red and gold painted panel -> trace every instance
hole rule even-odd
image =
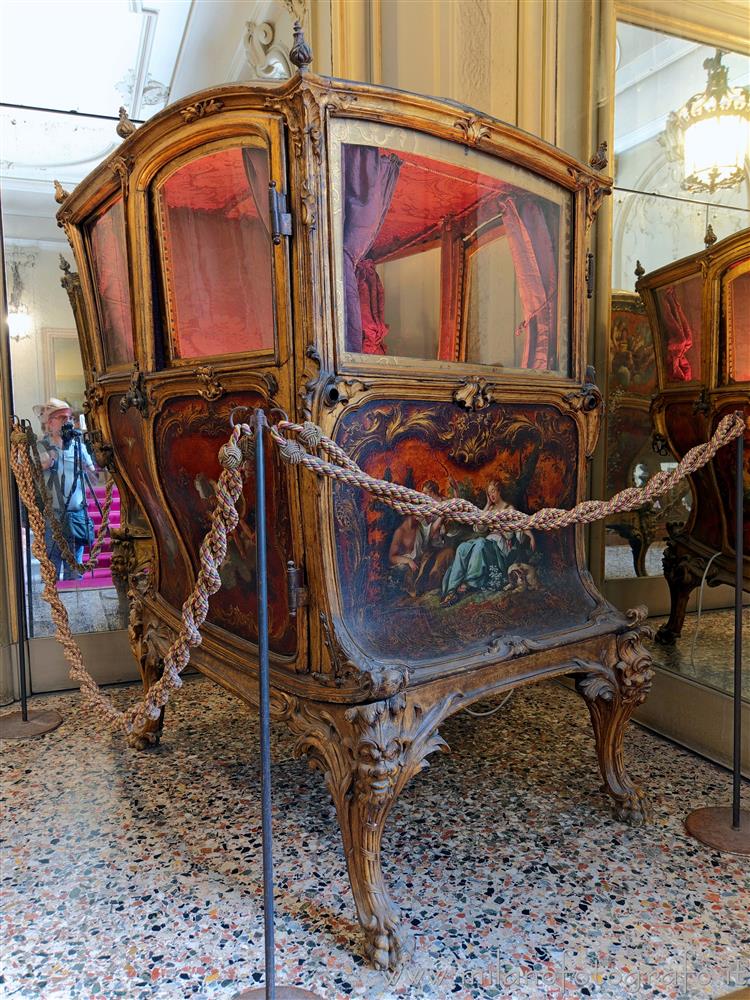
[[[219,449],[228,439],[230,411],[237,406],[255,407],[265,402],[259,393],[243,392],[226,396],[217,402],[181,397],[166,401],[156,421],[155,430],[156,458],[172,514],[197,570],[199,546],[210,525],[210,515],[214,505],[214,488],[221,471],[218,459]],[[227,557],[220,570],[222,587],[211,599],[207,621],[251,642],[257,642],[255,472],[250,469],[238,508],[240,519],[237,529],[228,540]],[[289,613],[286,586],[286,563],[293,555],[287,482],[284,468],[267,453],[268,504],[267,508],[270,648],[279,655],[292,656],[296,653],[296,629]]]
[[[144,509],[150,522],[157,548],[160,571],[158,586],[161,596],[178,611],[189,593],[192,581],[172,525],[158,497],[146,451],[144,433],[146,425],[139,411],[131,406],[123,413],[120,407],[121,396],[114,396],[109,399],[108,415],[117,466],[122,470],[140,504]]]
[[[736,550],[736,445],[732,443],[718,451],[713,461],[714,469],[719,490],[719,499],[724,509],[727,522],[727,539],[731,548]],[[750,428],[744,434],[744,461],[743,480],[744,514],[743,522],[744,530],[743,552],[746,558],[750,558]],[[744,411],[746,420],[750,419],[750,400],[743,405],[729,403],[718,410],[712,422],[712,434],[723,417],[737,410]]]
[[[595,603],[578,576],[574,529],[556,533],[476,533],[470,528],[438,519],[428,523],[403,516],[359,490],[337,483],[334,488],[336,546],[344,621],[351,634],[371,657],[424,661],[478,652],[505,636],[542,638],[559,630],[585,624]],[[337,431],[337,440],[368,473],[442,497],[465,496],[481,507],[503,508],[510,505],[529,513],[546,506],[572,506],[576,497],[578,439],[575,421],[550,405],[498,404],[475,413],[463,411],[450,402],[380,400],[344,415]]]
[[[653,395],[657,387],[654,347],[652,331],[642,300],[636,293],[613,291],[611,309],[610,346],[610,365],[609,386],[610,396],[615,392],[647,398]],[[651,428],[648,414],[644,416],[644,431],[650,435]]]

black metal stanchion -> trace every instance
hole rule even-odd
[[[267,558],[264,435],[267,423],[264,411],[258,407],[255,413],[256,525],[258,620],[259,698],[262,793],[262,837],[265,959],[265,986],[241,991],[232,1000],[296,1000],[323,1000],[318,995],[300,987],[286,986],[276,987],[274,959],[274,915],[271,786],[270,725],[270,703]]]
[[[742,594],[743,590],[744,494],[743,474],[744,470],[744,434],[737,438],[736,453],[735,599],[734,665],[733,728],[733,794],[731,807],[707,807],[695,810],[689,814],[685,821],[686,830],[701,842],[720,851],[743,855],[750,855],[750,811],[740,809],[741,765],[741,711],[742,689]]]

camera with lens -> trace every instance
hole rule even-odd
[[[60,431],[61,436],[64,448],[67,448],[72,440],[77,437],[82,437],[82,433],[81,430],[77,429],[71,421],[67,421],[61,426]]]

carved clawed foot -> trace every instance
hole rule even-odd
[[[411,953],[414,943],[401,924],[399,911],[388,893],[381,866],[381,843],[386,820],[397,797],[409,779],[427,765],[426,758],[432,751],[448,749],[435,727],[447,713],[452,700],[445,700],[428,710],[409,702],[402,693],[386,700],[350,708],[342,706],[302,703],[293,707],[286,716],[291,729],[300,735],[296,752],[307,754],[312,765],[322,770],[336,807],[357,913],[365,935],[365,952],[375,967],[382,970],[395,970]]]
[[[652,636],[652,630],[645,624],[646,608],[639,608],[628,612],[631,628],[615,636],[606,650],[601,662],[581,664],[582,671],[576,676],[576,688],[586,701],[591,715],[599,764],[606,790],[614,800],[616,818],[637,827],[649,821],[651,814],[649,802],[645,792],[631,780],[626,771],[623,753],[623,739],[626,726],[635,709],[644,702],[650,688],[653,675],[650,655],[642,645],[643,638]]]
[[[400,923],[393,906],[394,917],[383,921],[373,914],[368,925],[362,922],[365,938],[365,950],[368,958],[375,969],[382,971],[392,971],[397,969],[412,957],[415,944],[413,937]]]

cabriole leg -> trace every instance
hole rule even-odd
[[[385,883],[381,861],[381,843],[387,817],[397,797],[409,779],[427,765],[426,758],[432,751],[448,749],[435,728],[449,706],[444,702],[427,711],[409,702],[403,694],[397,694],[386,700],[352,708],[301,702],[287,719],[292,730],[300,735],[297,752],[307,754],[312,764],[323,771],[337,811],[357,913],[365,935],[365,950],[372,964],[380,970],[394,969],[408,957],[413,947],[410,937],[402,926],[399,910],[392,900]]]
[[[631,780],[626,769],[623,751],[624,734],[628,721],[637,707],[644,702],[650,688],[653,673],[650,655],[642,645],[642,638],[652,636],[651,628],[643,624],[647,609],[639,608],[628,612],[632,627],[629,631],[614,636],[600,663],[586,663],[587,669],[576,675],[576,689],[586,700],[591,716],[599,764],[606,790],[614,800],[616,817],[634,826],[639,826],[650,819],[650,805],[645,792]]]

